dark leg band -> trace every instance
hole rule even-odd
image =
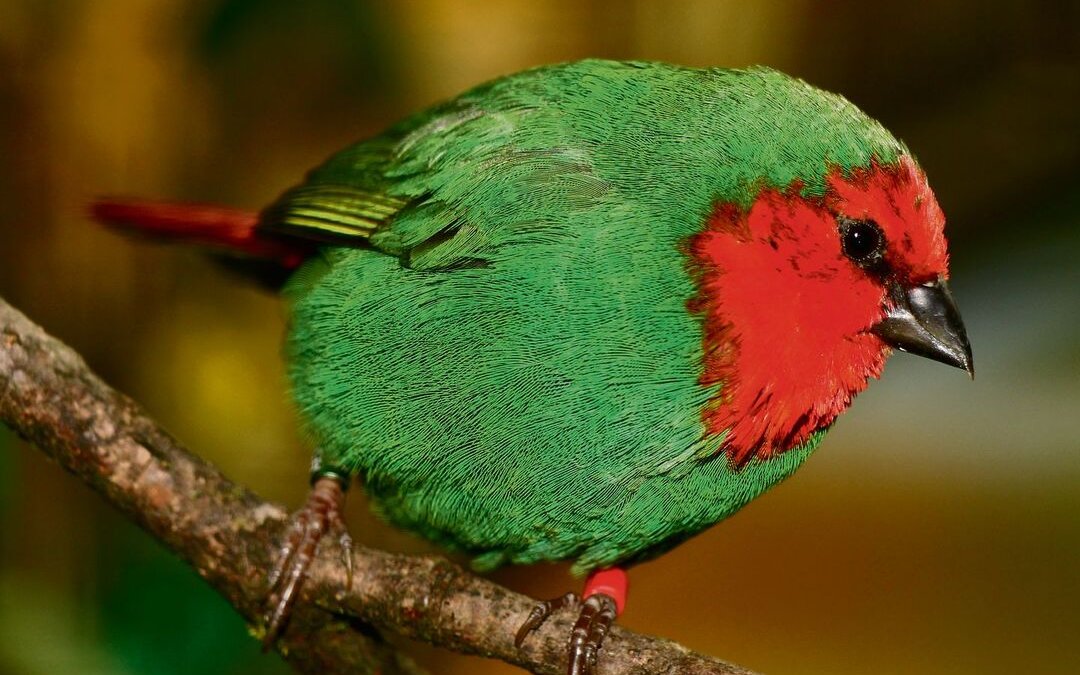
[[[349,488],[351,481],[351,472],[337,466],[325,463],[317,451],[313,456],[309,482],[313,485],[321,479],[328,478],[335,480],[341,485],[343,492]]]

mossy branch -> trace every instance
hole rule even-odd
[[[280,505],[269,503],[223,476],[217,469],[183,448],[133,401],[112,389],[90,371],[80,356],[0,299],[0,420],[94,490],[188,564],[235,607],[248,622],[256,626],[263,611],[266,573],[286,527],[288,513]],[[416,673],[416,666],[381,639],[380,632],[393,633],[463,653],[493,657],[540,674],[564,673],[571,616],[554,616],[518,650],[512,637],[534,602],[437,557],[405,556],[359,547],[353,551],[354,585],[348,590],[340,559],[328,551],[315,562],[287,630],[277,644],[278,651],[299,673]],[[690,675],[752,675],[745,669],[692,652],[674,643],[615,627],[604,644],[599,675],[676,673]]]

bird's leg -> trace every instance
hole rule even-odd
[[[268,578],[268,595],[264,622],[266,629],[263,639],[263,650],[269,649],[283,631],[321,540],[331,531],[336,531],[347,576],[347,588],[351,588],[353,572],[352,565],[352,541],[344,523],[343,512],[345,496],[350,480],[348,472],[322,464],[316,455],[311,475],[311,488],[306,504],[291,517],[291,522]]]
[[[628,587],[626,571],[616,567],[592,572],[587,579],[581,600],[575,593],[568,593],[558,598],[537,603],[519,629],[515,637],[515,645],[519,648],[528,635],[539,627],[554,612],[564,608],[571,608],[578,611],[578,616],[571,633],[569,647],[568,675],[592,675],[595,670],[598,652],[612,624],[625,605]]]

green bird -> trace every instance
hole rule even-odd
[[[518,644],[553,611],[570,604],[580,613],[570,641],[568,673],[592,673],[604,635],[626,600],[625,567],[652,558],[730,515],[799,468],[868,379],[877,377],[894,347],[973,371],[970,345],[946,283],[948,267],[943,215],[923,174],[904,145],[845,99],[768,68],[696,69],[657,63],[590,60],[532,69],[484,84],[337,153],[260,214],[181,204],[112,201],[96,204],[97,218],[153,235],[196,242],[263,259],[282,276],[290,314],[286,351],[294,399],[317,451],[311,499],[299,513],[270,578],[268,643],[280,632],[320,538],[335,529],[349,546],[339,515],[349,478],[358,476],[379,514],[392,523],[471,556],[477,569],[572,559],[574,575],[588,576],[584,593],[538,604],[517,635]]]

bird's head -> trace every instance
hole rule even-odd
[[[878,377],[893,346],[973,372],[971,352],[962,322],[947,287],[948,261],[943,215],[920,167],[903,153],[889,164],[873,160],[863,168],[830,168],[821,194],[808,195],[798,180],[781,190],[767,185],[756,189],[749,207],[721,202],[715,206],[704,230],[690,240],[701,289],[692,307],[702,315],[705,334],[703,382],[720,390],[704,413],[710,432],[724,435],[724,449],[735,464],[773,455],[805,442],[815,431],[828,427],[872,377]]]

